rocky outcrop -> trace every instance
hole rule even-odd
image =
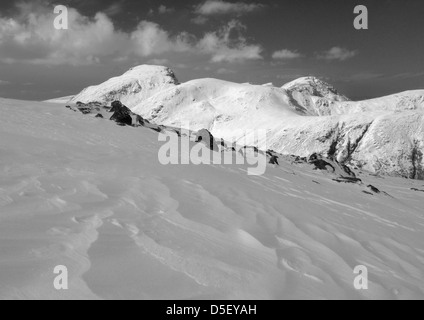
[[[279,165],[278,156],[273,155],[270,157],[269,164],[274,165]]]
[[[112,107],[111,112],[115,112],[114,113],[110,119],[111,120],[116,122],[121,125],[127,125],[131,126],[133,123],[132,115],[133,115],[130,109],[124,105],[119,101],[116,101],[112,103]]]
[[[205,143],[207,147],[211,150],[215,151],[219,151],[218,145],[217,144],[212,134],[206,129],[201,129],[203,130],[198,131],[196,135],[196,139],[195,142],[197,143],[201,142]]]

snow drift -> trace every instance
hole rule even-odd
[[[357,179],[340,178],[345,172],[334,162],[311,164],[295,157],[278,157],[279,166],[269,165],[264,176],[248,177],[246,165],[161,166],[158,160],[158,133],[148,128],[122,127],[113,122],[67,109],[61,105],[0,99],[0,299],[424,299],[424,249],[423,182],[357,173]],[[54,290],[54,268],[59,265],[67,266],[69,273],[69,291]],[[354,268],[359,265],[367,266],[369,273],[369,290],[357,291],[354,287]]]

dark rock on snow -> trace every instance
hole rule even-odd
[[[269,163],[270,164],[275,165],[279,165],[278,158],[278,157],[274,155],[274,156],[271,157]]]
[[[358,183],[362,183],[362,180],[358,178],[348,177],[343,177],[343,176],[336,179],[334,179],[332,180],[341,183],[350,183],[354,184]]]
[[[336,171],[335,167],[333,165],[326,161],[321,159],[317,159],[310,162],[312,164],[315,166],[314,170],[327,170],[328,167],[332,168],[334,173]]]
[[[139,125],[144,126],[146,122],[145,121],[141,116],[137,115],[136,120],[136,125]]]
[[[377,188],[371,185],[368,185],[368,188],[375,193],[379,194],[380,192],[381,191]]]
[[[121,125],[127,125],[131,126],[133,121],[131,116],[132,114],[131,110],[118,101],[116,101],[112,103],[112,107],[111,112],[115,112],[114,113],[110,119],[111,120],[116,122]]]
[[[212,134],[206,129],[202,129],[196,134],[196,138],[195,143],[204,142],[208,148],[214,151],[218,151],[219,149],[217,144]]]

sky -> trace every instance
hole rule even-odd
[[[424,89],[424,0],[281,0],[277,1],[227,0],[180,1],[174,0],[58,0],[13,1],[1,0],[0,5],[0,97],[26,100],[42,100],[76,94],[89,85],[98,84],[137,65],[144,64],[164,65],[173,69],[181,82],[199,78],[216,78],[243,83],[248,82],[255,84],[273,83],[277,87],[302,76],[316,76],[332,84],[342,93],[355,100],[371,98],[414,89]],[[354,7],[364,5],[368,8],[369,23],[368,30],[355,30],[354,25]],[[68,30],[55,30],[54,22],[58,15],[53,12],[56,4],[68,7]]]

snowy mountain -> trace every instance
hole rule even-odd
[[[424,247],[423,182],[389,177],[378,177],[355,170],[356,178],[340,165],[328,159],[323,162],[306,161],[295,157],[278,155],[279,165],[268,165],[264,176],[247,176],[248,165],[161,165],[157,158],[161,146],[156,128],[120,126],[113,122],[53,104],[0,99],[0,299],[345,299],[424,299]],[[269,103],[275,99],[281,104],[278,88],[267,91],[219,82],[212,86],[205,80],[203,85],[220,90],[210,104],[224,112],[219,96],[226,94],[239,94],[240,99],[259,90]],[[369,273],[369,289],[360,291],[354,289],[354,268],[359,265],[367,266]],[[55,266],[67,266],[69,277],[69,290],[58,291],[53,287]],[[293,120],[304,119],[287,105],[266,107]],[[307,117],[311,123],[299,122],[297,129],[311,130],[318,117]],[[191,147],[198,145],[189,136],[181,136]],[[410,131],[418,124],[410,112]],[[400,126],[406,120],[392,119]],[[243,104],[240,111],[251,109]]]
[[[336,89],[329,84],[315,77],[303,77],[305,78],[300,78],[287,84],[282,87],[290,99],[289,104],[305,115],[318,116],[328,115],[332,114],[332,110],[331,105],[336,102],[350,101],[348,98],[338,93]]]
[[[313,77],[302,78],[279,88],[268,85],[239,84],[215,79],[201,79],[179,84],[171,70],[162,67],[140,66],[117,78],[112,79],[102,85],[86,89],[72,100],[83,102],[121,100],[137,114],[156,124],[172,126],[189,123],[192,130],[208,129],[214,136],[228,140],[245,140],[246,133],[261,129],[267,130],[269,136],[265,139],[247,141],[248,145],[256,146],[263,150],[271,149],[284,154],[297,155],[303,157],[316,153],[331,157],[352,167],[384,175],[400,176],[407,178],[424,179],[424,90],[407,92],[372,100],[356,102],[350,101],[330,85]],[[127,91],[128,80],[132,87],[136,82],[137,90]]]
[[[147,66],[145,65],[133,68],[121,76],[113,78],[99,85],[90,87],[84,90],[79,94],[72,98],[71,103],[83,102],[81,103],[98,102],[108,104],[116,100],[120,101],[131,108],[148,98],[154,94],[170,87],[179,84],[173,72],[169,68],[157,66]]]

